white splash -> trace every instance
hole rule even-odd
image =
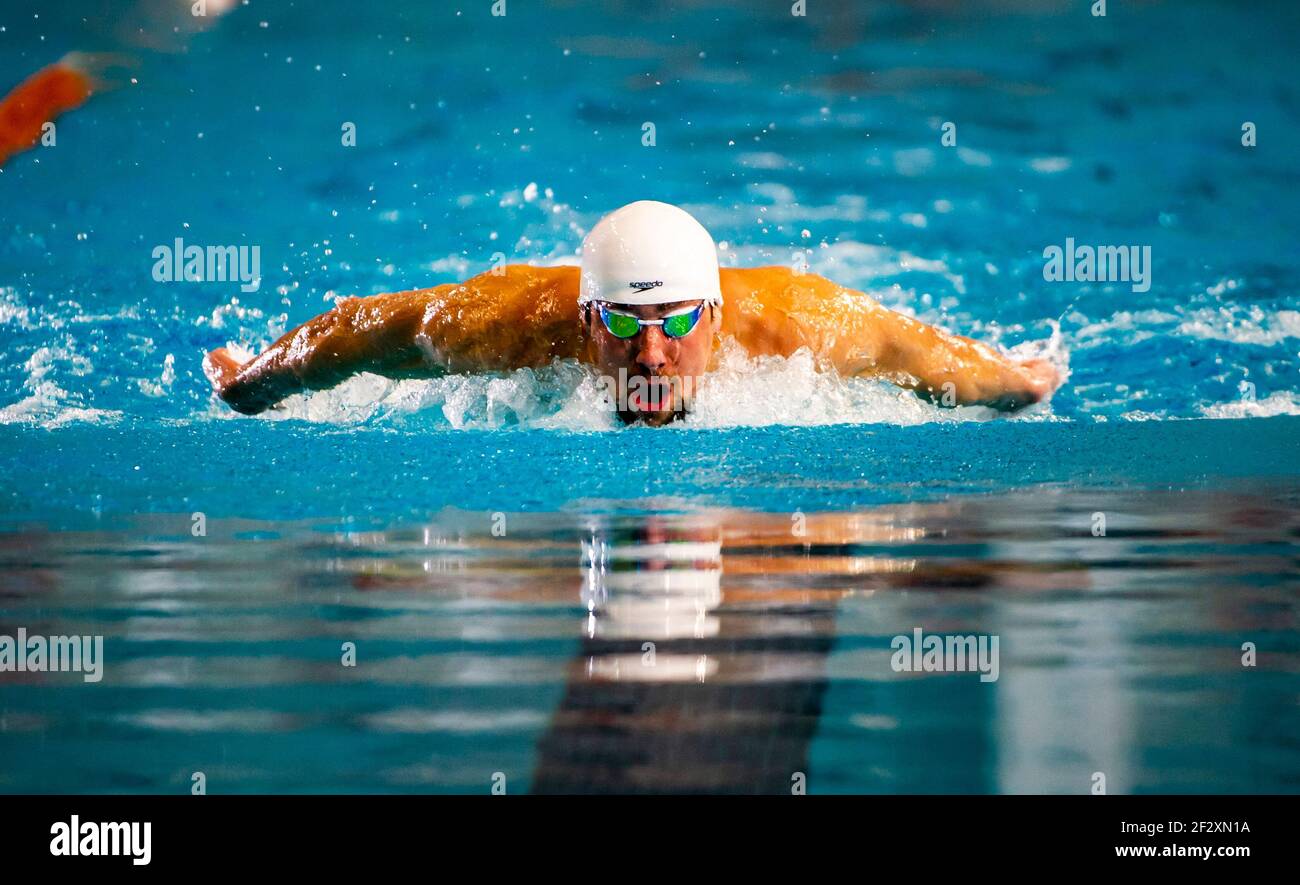
[[[340,425],[374,424],[402,426],[439,419],[455,430],[489,430],[515,426],[574,431],[612,430],[620,426],[617,416],[608,408],[599,377],[592,368],[571,360],[559,360],[541,369],[521,369],[505,374],[455,375],[437,379],[393,381],[369,374],[359,375],[330,390],[291,397],[264,417],[271,420],[293,419]],[[820,370],[811,352],[803,349],[788,357],[749,357],[739,345],[728,339],[722,348],[716,368],[702,379],[692,411],[676,427],[699,429],[773,425],[809,426],[851,423],[909,424],[988,420],[1000,414],[985,407],[942,408],[885,382],[864,378],[848,378]],[[1049,357],[1068,372],[1068,357],[1057,330],[1049,341],[1027,343],[1017,348],[1017,357]],[[1039,404],[1017,414],[1025,420],[1051,420],[1050,404]],[[210,414],[227,418],[235,413],[215,403]]]
[[[137,387],[147,396],[154,398],[159,398],[170,395],[176,375],[175,370],[175,359],[173,354],[168,353],[165,357],[161,373],[157,380],[145,378],[136,379]]]
[[[1271,346],[1290,338],[1300,338],[1300,311],[1292,310],[1267,311],[1256,305],[1234,307],[1206,308],[1194,311],[1184,319],[1177,329],[1178,333],[1192,337],[1227,341],[1235,343]]]
[[[1080,326],[1073,334],[1080,347],[1109,343],[1120,333],[1127,336],[1124,340],[1135,343],[1162,335],[1168,335],[1262,346],[1272,346],[1291,338],[1300,338],[1300,311],[1286,310],[1268,311],[1257,305],[1232,305],[1220,307],[1207,307],[1190,310],[1180,307],[1170,310],[1118,311],[1106,318],[1094,321],[1079,311],[1072,312],[1065,319]]]
[[[30,356],[25,365],[27,376],[23,387],[30,393],[25,398],[0,409],[0,424],[31,424],[50,429],[74,422],[111,423],[123,417],[121,412],[86,407],[79,396],[68,392],[59,385],[57,378],[60,370],[74,376],[85,376],[94,372],[90,360],[76,352],[72,338],[68,335],[61,344],[39,348]]]
[[[1300,395],[1291,391],[1277,391],[1262,399],[1252,399],[1244,398],[1228,402],[1200,406],[1201,414],[1209,418],[1245,418],[1268,417],[1280,415],[1300,415]]]
[[[912,393],[877,380],[845,377],[819,370],[812,352],[803,348],[787,358],[775,357],[751,358],[733,341],[723,348],[718,369],[703,378],[692,410],[682,426],[706,428],[777,425],[808,426],[848,423],[916,424],[939,421],[986,420],[998,414],[992,410],[980,407],[945,409],[925,402]]]

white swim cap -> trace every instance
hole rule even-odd
[[[703,299],[715,304],[722,303],[716,245],[706,229],[687,212],[670,204],[647,200],[630,203],[604,216],[582,241],[580,305],[594,300],[633,305],[659,304]]]

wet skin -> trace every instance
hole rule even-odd
[[[236,411],[256,415],[294,393],[330,388],[360,371],[396,378],[429,378],[451,373],[502,371],[544,366],[556,359],[578,359],[617,379],[622,368],[629,378],[650,376],[692,378],[705,373],[719,337],[732,337],[750,356],[788,356],[805,347],[824,368],[846,376],[882,378],[945,406],[980,404],[1008,411],[1042,400],[1060,384],[1056,369],[1044,360],[1017,361],[973,340],[950,333],[879,305],[872,297],[812,273],[797,274],[787,267],[721,270],[722,307],[707,309],[696,329],[679,341],[668,340],[657,327],[647,328],[626,342],[609,334],[594,308],[589,315],[578,304],[579,268],[512,265],[454,285],[341,300],[335,308],[300,325],[252,360],[242,363],[222,347],[207,354],[203,368],[218,395]],[[680,412],[676,395],[670,408],[634,416],[653,424],[665,423]],[[657,317],[684,303],[634,309]]]
[[[582,308],[582,321],[588,343],[588,360],[618,393],[619,418],[626,423],[641,422],[651,426],[660,426],[684,415],[695,390],[696,380],[708,370],[714,348],[714,341],[721,328],[721,314],[718,308],[706,305],[691,333],[679,338],[668,337],[659,326],[646,326],[631,338],[621,339],[611,334],[601,318],[597,303]],[[657,319],[699,305],[701,301],[681,301],[662,305],[607,305],[613,309],[648,320]]]

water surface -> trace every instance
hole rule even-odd
[[[0,791],[186,791],[201,770],[211,791],[487,791],[499,772],[510,790],[787,792],[801,773],[810,792],[1087,792],[1101,771],[1111,792],[1295,792],[1300,784],[1296,610],[1300,355],[1295,54],[1300,18],[1295,3],[1115,2],[1100,20],[1082,2],[813,4],[802,21],[781,4],[512,3],[502,19],[487,4],[248,3],[200,24],[182,3],[20,2],[0,10],[0,89],[73,50],[131,54],[133,78],[58,121],[58,145],[17,156],[0,171],[0,630],[105,636],[103,682],[65,674],[0,674]],[[1010,419],[979,409],[941,410],[882,383],[823,376],[807,356],[756,363],[730,351],[684,427],[616,430],[581,366],[396,384],[367,376],[252,420],[215,405],[198,367],[202,352],[227,343],[254,351],[344,296],[443,284],[507,261],[573,262],[583,235],[605,211],[642,197],[682,203],[712,230],[727,266],[802,263],[891,307],[1061,367],[1068,381],[1053,399]],[[152,250],[179,237],[192,244],[258,246],[264,279],[252,294],[227,283],[155,283]],[[999,636],[1000,675],[895,673],[890,642],[914,631]],[[1043,249],[1076,242],[1152,247],[1152,286],[1045,282]],[[357,124],[356,148],[340,144],[342,123]],[[944,122],[957,125],[957,146],[939,144]],[[1240,144],[1244,121],[1257,125],[1257,146]]]

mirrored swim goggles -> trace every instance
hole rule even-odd
[[[614,310],[602,302],[598,306],[601,318],[610,333],[620,339],[629,339],[637,335],[646,326],[660,326],[663,332],[668,338],[679,339],[689,335],[697,325],[707,301],[692,308],[687,308],[654,320],[643,319],[635,315]]]

